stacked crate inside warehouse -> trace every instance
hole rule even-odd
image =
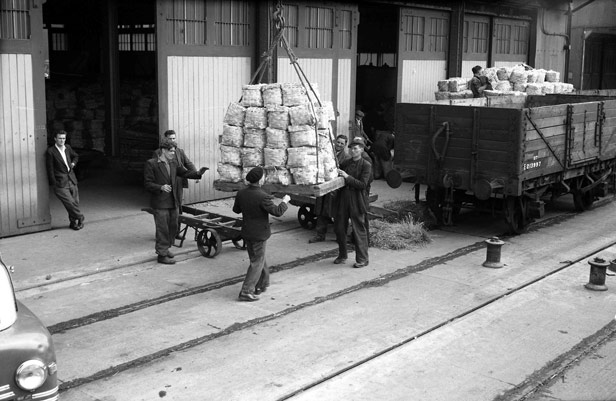
[[[575,90],[572,84],[560,82],[560,73],[556,71],[540,69],[535,69],[526,65],[517,65],[513,67],[492,67],[483,69],[484,74],[490,82],[492,89],[483,91],[485,96],[517,96],[550,94],[571,93]],[[469,85],[471,78],[449,78],[451,79],[438,81],[438,91],[434,94],[437,101],[443,100],[473,98]]]
[[[240,102],[230,104],[224,118],[222,135],[220,141],[220,162],[218,166],[219,181],[236,183],[243,182],[248,172],[257,165],[265,169],[265,184],[298,185],[318,184],[332,180],[338,176],[330,121],[335,120],[331,102],[319,102],[317,90],[307,91],[301,83],[275,83],[268,84],[244,85]]]

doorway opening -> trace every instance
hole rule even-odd
[[[76,150],[80,157],[76,171],[79,181],[81,203],[88,220],[92,222],[93,212],[109,218],[109,208],[115,210],[115,215],[138,211],[144,205],[143,164],[152,154],[158,143],[158,120],[156,64],[155,2],[147,0],[133,0],[129,2],[117,2],[117,7],[108,1],[48,0],[43,4],[43,21],[48,44],[48,63],[45,88],[48,144],[52,146],[54,133],[59,130],[66,131],[68,144]],[[65,213],[53,195],[50,204],[52,215],[52,226],[62,225]],[[107,15],[111,9],[114,15],[107,19],[118,26],[111,30],[102,16]],[[97,210],[99,204],[108,211]],[[112,46],[104,46],[107,41]],[[113,103],[109,98],[118,100]],[[117,73],[109,73],[115,69]]]
[[[583,75],[583,90],[598,89],[609,89],[616,88],[616,35],[604,34],[592,34],[586,39],[585,44]]]
[[[376,130],[392,131],[394,120],[393,116],[397,93],[398,35],[398,7],[385,4],[366,4],[359,6],[360,20],[358,27],[356,90],[356,108],[365,112],[364,128],[371,141],[375,139]]]

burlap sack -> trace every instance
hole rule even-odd
[[[262,107],[248,107],[246,111],[244,122],[244,126],[248,128],[253,128],[264,129],[268,126],[267,115],[267,110]]]
[[[537,74],[537,78],[536,83],[543,83],[545,82],[545,78],[546,70],[542,69],[538,69],[536,70]]]
[[[543,82],[545,83],[541,84],[542,93],[545,94],[550,94],[554,93],[554,83],[550,82]]]
[[[447,92],[449,91],[448,87],[449,81],[447,80],[439,80],[437,84],[438,88],[438,92]]]
[[[295,126],[291,125],[288,130],[290,143],[292,147],[309,146],[317,146],[317,133],[314,126],[303,125],[299,126]]]
[[[266,144],[266,134],[264,129],[249,128],[245,127],[243,131],[244,131],[244,139],[243,146],[251,148],[264,148]]]
[[[512,84],[508,81],[499,81],[493,88],[493,90],[504,91],[511,91],[512,89]]]
[[[444,92],[438,91],[440,92],[435,92],[435,100],[448,100],[450,97],[450,92]]]
[[[243,144],[243,131],[242,127],[234,126],[226,124],[223,124],[223,132],[221,140],[221,144],[229,146],[241,147]]]
[[[499,81],[508,81],[510,77],[512,70],[511,68],[503,67],[499,67],[497,71],[497,77]]]
[[[289,168],[289,170],[293,176],[293,180],[296,185],[312,185],[317,184],[317,177],[318,169],[314,166],[309,166],[305,167],[299,167]]]
[[[522,92],[526,92],[526,89],[529,84],[527,83],[519,83],[513,85],[513,90],[516,91]]]
[[[265,107],[279,106],[283,103],[282,99],[282,95],[281,86],[279,83],[275,83],[271,84],[267,84],[263,87],[262,92],[263,103]]]
[[[285,149],[289,147],[290,143],[288,133],[286,130],[277,129],[269,127],[265,129],[266,139],[266,146],[270,148],[281,149]]]
[[[283,104],[285,106],[291,107],[306,103],[310,100],[309,99],[305,90],[301,84],[297,83],[285,83],[281,84]]]
[[[527,83],[528,79],[528,72],[524,69],[526,68],[519,66],[517,66],[512,69],[509,81],[513,84],[519,83],[519,84],[523,83]]]
[[[526,89],[526,93],[529,95],[541,95],[542,93],[542,85],[544,84],[535,83],[531,83],[533,84],[527,84]]]
[[[256,85],[244,85],[242,89],[242,105],[246,107],[263,107],[262,88],[265,86],[262,84],[258,84]]]
[[[289,119],[289,108],[285,106],[269,106],[267,109],[268,126],[275,129],[286,130],[288,127],[290,122]]]
[[[245,117],[246,110],[243,106],[238,103],[230,103],[228,107],[224,118],[222,122],[229,125],[238,126],[243,126]]]
[[[288,156],[286,168],[290,168],[294,167],[315,166],[316,168],[316,147],[298,147],[296,148],[288,148],[287,151]]]
[[[559,82],[560,80],[560,72],[551,70],[545,72],[545,81],[554,83],[555,82]]]
[[[287,168],[281,167],[274,168],[265,168],[265,183],[270,184],[291,185],[293,182],[292,177],[290,173]]]
[[[242,168],[229,164],[219,163],[217,169],[221,181],[226,182],[240,182],[242,179]]]
[[[449,92],[459,92],[467,89],[467,84],[468,80],[465,78],[461,78],[457,77],[455,78],[450,78],[448,81],[448,88]]]
[[[264,165],[266,167],[282,167],[286,166],[287,162],[287,153],[286,149],[276,149],[267,147],[263,149]]]
[[[289,108],[289,113],[290,121],[291,125],[295,126],[304,125],[315,125],[317,121],[316,117],[313,113],[311,106],[308,104],[304,104],[296,106]]]
[[[263,153],[263,149],[255,148],[241,148],[241,155],[242,167],[249,167],[262,166],[264,163]]]
[[[220,159],[221,163],[234,165],[237,166],[242,166],[241,155],[241,151],[239,147],[220,145],[221,158]]]

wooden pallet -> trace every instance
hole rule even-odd
[[[265,184],[261,187],[268,193],[277,193],[303,195],[319,197],[342,187],[346,184],[343,177],[338,177],[330,181],[324,183],[312,185],[293,185],[271,184]],[[247,183],[241,182],[233,183],[216,180],[214,182],[214,189],[225,192],[234,192],[247,187]]]

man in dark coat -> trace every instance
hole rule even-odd
[[[175,154],[176,145],[169,138],[164,138],[160,145],[157,158],[153,158],[147,161],[144,168],[144,181],[145,189],[151,194],[150,201],[150,206],[153,210],[156,229],[156,239],[155,250],[158,256],[158,262],[165,264],[174,264],[174,255],[169,249],[178,230],[178,218],[182,187],[177,177],[183,177],[193,179],[200,179],[207,168],[203,167],[198,171],[188,170],[183,166],[177,166]]]
[[[345,263],[347,259],[347,240],[346,236],[349,220],[352,228],[353,241],[355,245],[356,259],[355,268],[361,268],[367,266],[369,262],[368,253],[368,231],[366,227],[368,206],[366,191],[369,187],[372,167],[369,161],[362,157],[365,147],[365,143],[362,138],[355,137],[350,145],[351,159],[347,160],[340,165],[339,173],[345,180],[345,186],[339,190],[336,200],[336,213],[334,219],[334,228],[339,249],[338,257],[334,260],[335,264]]]
[[[62,130],[56,132],[54,136],[55,144],[47,149],[46,156],[46,164],[49,184],[53,187],[54,193],[64,206],[68,213],[69,219],[69,227],[75,230],[79,230],[84,227],[84,216],[80,210],[79,205],[79,196],[76,177],[74,171],[78,161],[78,155],[70,146],[65,144],[67,133]]]
[[[168,130],[164,132],[164,136],[172,141],[176,146],[175,154],[176,158],[176,162],[178,166],[183,166],[189,171],[196,170],[196,167],[186,155],[183,149],[177,147],[177,133],[173,130]],[[182,188],[188,188],[188,179],[184,177],[178,177],[177,179],[179,180]],[[180,196],[179,200],[180,204],[180,214],[181,212],[181,207],[183,199],[183,191],[180,191]]]
[[[265,292],[269,284],[269,269],[265,257],[267,239],[272,235],[269,223],[269,215],[282,216],[288,208],[289,196],[285,195],[280,204],[276,206],[273,202],[273,197],[261,189],[264,179],[264,170],[260,167],[255,167],[246,175],[246,180],[250,185],[246,188],[238,191],[234,202],[233,211],[242,214],[243,220],[241,232],[242,237],[245,241],[250,261],[249,267],[239,295],[239,301],[257,301],[260,293]]]

